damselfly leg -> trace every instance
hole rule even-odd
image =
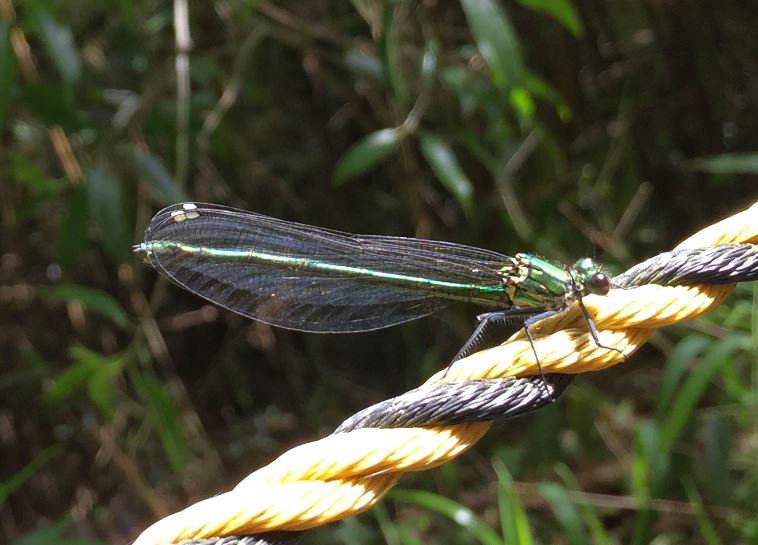
[[[538,355],[530,327],[545,319],[560,313],[566,310],[565,305],[547,310],[534,312],[538,309],[515,308],[485,313],[477,316],[478,324],[475,330],[455,356],[447,368],[446,373],[455,362],[476,352],[496,345],[504,339],[509,329],[516,325],[522,326],[534,354],[540,375],[547,388],[548,383]],[[593,320],[581,299],[576,300],[587,324],[589,333],[597,346],[603,348],[616,351],[623,356],[623,352],[617,348],[605,345],[600,342],[596,327]]]

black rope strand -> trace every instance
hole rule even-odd
[[[304,531],[291,532],[285,531],[277,531],[263,533],[251,536],[214,538],[196,539],[182,541],[180,545],[293,545],[297,543],[305,533]]]
[[[334,433],[342,433],[361,428],[390,428],[447,425],[467,422],[492,420],[498,417],[515,417],[544,406],[563,393],[574,375],[560,374],[550,374],[545,376],[547,384],[539,377],[532,377],[496,379],[476,379],[461,383],[439,383],[424,385],[394,398],[386,400],[360,411],[342,423]]]
[[[357,413],[342,423],[334,433],[344,433],[355,429],[368,427],[387,428],[429,426],[491,420],[498,417],[514,417],[549,404],[564,392],[575,375],[549,374],[547,387],[541,376],[495,379],[478,379],[460,383],[439,383],[422,386],[399,396],[380,402]],[[722,284],[758,280],[758,246],[750,244],[724,244],[709,248],[675,250],[660,254],[633,267],[612,279],[613,287],[626,288],[648,284],[670,285],[695,284]],[[306,532],[281,532],[261,533],[255,536],[212,538],[184,541],[176,545],[294,545]]]
[[[633,267],[612,280],[615,287],[628,287],[648,284],[671,285],[706,284],[723,284],[758,280],[758,246],[751,244],[724,244],[708,248],[684,249],[666,252],[653,257]]]

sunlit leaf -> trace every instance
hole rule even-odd
[[[492,464],[498,478],[498,503],[503,541],[506,544],[512,543],[522,545],[530,545],[534,542],[526,512],[520,499],[513,486],[512,478],[505,465],[502,461],[495,459]]]
[[[71,32],[69,28],[60,24],[47,12],[40,9],[37,13],[37,24],[43,43],[48,54],[52,59],[64,82],[69,85],[75,84],[81,76],[81,60]]]
[[[510,98],[510,102],[514,109],[521,119],[529,120],[533,119],[536,110],[536,106],[534,100],[525,88],[521,87],[515,87],[511,89]]]
[[[567,29],[576,37],[581,37],[584,32],[583,24],[570,0],[517,0],[518,3],[533,10],[542,12],[552,17]]]
[[[107,293],[96,289],[81,285],[67,284],[60,284],[42,288],[38,291],[42,297],[50,301],[76,301],[80,303],[87,309],[97,313],[110,319],[117,325],[123,327],[128,325],[129,321],[126,313],[117,300]]]
[[[339,185],[352,178],[368,171],[397,149],[405,134],[400,128],[386,128],[367,135],[349,148],[337,163],[334,176],[335,183]]]
[[[490,69],[492,80],[499,89],[506,91],[520,81],[522,69],[522,60],[517,36],[500,4],[493,0],[461,0],[461,3],[479,51]]]
[[[685,164],[689,169],[714,174],[754,174],[758,173],[758,153],[730,153],[707,157],[693,159],[686,162]]]
[[[120,180],[103,167],[95,167],[86,172],[86,185],[90,216],[100,228],[102,243],[109,255],[116,261],[124,261],[129,257],[131,244],[124,193]]]
[[[153,194],[160,203],[165,205],[177,202],[188,200],[186,195],[176,183],[171,174],[161,159],[151,154],[139,152],[134,155],[133,163],[136,173],[144,179],[148,184]]]
[[[473,185],[461,167],[453,151],[445,141],[435,134],[427,131],[420,131],[419,136],[419,143],[422,154],[441,183],[458,201],[467,216],[474,217]]]
[[[440,43],[436,40],[430,40],[425,45],[423,52],[421,64],[421,75],[423,82],[428,83],[436,75],[438,71]]]

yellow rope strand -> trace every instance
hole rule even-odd
[[[141,534],[133,545],[169,544],[189,539],[252,534],[274,530],[303,530],[354,515],[372,506],[395,484],[403,472],[424,470],[442,464],[467,450],[490,428],[489,421],[447,426],[387,429],[365,428],[334,435],[294,448],[271,463],[248,476],[231,491],[202,501],[155,523]],[[646,285],[628,289],[614,289],[606,296],[587,296],[583,300],[594,321],[602,344],[615,347],[623,353],[598,347],[587,331],[583,316],[576,305],[564,312],[540,322],[533,328],[536,349],[544,372],[577,373],[599,370],[622,361],[646,342],[654,329],[701,315],[720,303],[733,289],[733,285],[707,285],[673,286]],[[521,330],[500,346],[475,353],[455,363],[447,373],[442,370],[427,382],[455,382],[481,378],[536,375],[537,364],[531,347]],[[681,243],[677,248],[695,248],[727,243],[758,243],[758,201],[751,208],[706,228]]]

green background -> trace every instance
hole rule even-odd
[[[130,252],[152,215],[166,204],[186,199],[230,205],[286,219],[354,232],[414,236],[460,242],[510,254],[526,251],[569,263],[582,255],[597,256],[615,273],[671,246],[686,235],[752,204],[758,195],[758,11],[746,0],[711,2],[632,0],[223,1],[207,2],[171,2],[0,0],[0,543],[26,544],[125,543],[158,517],[225,489],[291,447],[325,435],[355,411],[417,385],[447,362],[472,330],[477,309],[465,307],[387,330],[355,335],[316,335],[277,330],[221,310],[165,282]],[[758,374],[754,287],[745,284],[721,307],[700,320],[662,330],[631,360],[605,372],[580,377],[556,404],[523,418],[498,423],[472,451],[439,469],[406,477],[387,500],[367,513],[309,534],[309,543],[569,543],[758,543]]]

